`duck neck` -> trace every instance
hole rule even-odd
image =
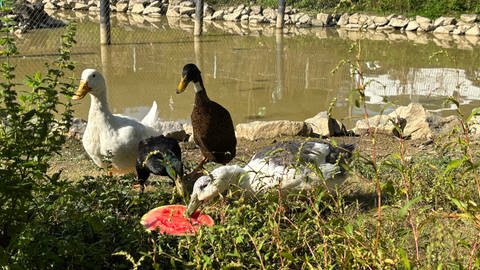
[[[231,165],[226,168],[228,168],[227,181],[231,184],[237,185],[243,189],[250,189],[250,180],[249,182],[250,177],[249,173],[243,168],[237,165]]]
[[[105,92],[100,93],[102,94],[96,95],[90,95],[91,99],[91,104],[89,112],[88,120],[90,121],[95,119],[99,119],[102,115],[104,118],[108,118],[112,115],[109,109]]]
[[[198,105],[199,105],[204,102],[209,101],[209,99],[204,86],[203,83],[202,79],[200,77],[200,80],[196,82],[194,82],[195,96],[195,104]]]

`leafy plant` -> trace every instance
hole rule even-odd
[[[58,180],[59,174],[47,175],[48,163],[52,155],[60,150],[70,125],[72,114],[70,102],[62,102],[61,97],[71,95],[74,85],[72,77],[64,79],[68,72],[73,70],[74,66],[70,58],[71,48],[74,43],[75,24],[70,25],[63,36],[58,59],[51,64],[46,65],[46,74],[37,73],[26,79],[25,86],[31,90],[25,93],[18,89],[18,85],[15,80],[15,67],[11,64],[10,59],[18,54],[14,39],[10,32],[15,23],[7,17],[2,17],[2,25],[0,43],[2,47],[0,54],[5,60],[0,66],[3,79],[0,84],[0,115],[2,119],[0,126],[0,139],[2,143],[0,147],[0,178],[2,182],[0,186],[0,247],[0,264],[5,264],[14,250],[21,234],[27,225],[37,214],[34,194],[44,183]],[[7,7],[2,10],[9,11]]]

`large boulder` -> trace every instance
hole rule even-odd
[[[236,126],[236,134],[237,138],[242,138],[250,140],[265,139],[270,139],[277,138],[283,136],[307,136],[311,135],[312,131],[310,127],[303,121],[298,121],[278,120],[276,121],[256,121],[248,123],[241,123]]]
[[[349,133],[344,125],[339,121],[335,119],[328,116],[327,112],[321,112],[316,115],[312,117],[305,120],[305,123],[307,123],[315,134],[322,136],[329,136],[327,137],[336,136],[340,136],[349,135]]]
[[[433,136],[433,132],[430,127],[429,120],[431,117],[430,113],[426,111],[424,107],[417,103],[412,103],[407,106],[402,106],[398,108],[393,112],[388,115],[379,115],[372,117],[367,120],[361,120],[357,121],[354,131],[356,135],[362,135],[368,133],[370,127],[370,131],[381,133],[394,135],[398,132],[397,127],[404,125],[403,132],[403,137],[410,137],[413,139],[431,139]]]

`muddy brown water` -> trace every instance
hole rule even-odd
[[[100,69],[107,79],[110,108],[113,112],[129,115],[139,118],[148,110],[153,100],[158,102],[161,119],[188,121],[192,107],[194,91],[192,86],[184,93],[177,95],[175,91],[184,64],[194,62],[200,67],[206,88],[210,98],[222,104],[230,111],[235,123],[257,120],[303,120],[328,109],[332,99],[337,98],[334,115],[352,127],[355,120],[362,116],[362,111],[354,106],[351,94],[355,84],[348,64],[338,65],[344,61],[355,60],[355,53],[349,51],[353,44],[361,46],[360,63],[367,84],[366,93],[367,111],[372,115],[391,110],[390,102],[396,105],[405,105],[411,102],[420,102],[427,108],[444,114],[454,114],[453,106],[443,103],[448,96],[455,96],[468,111],[480,105],[480,42],[475,39],[465,47],[451,40],[444,42],[429,34],[415,35],[421,41],[413,40],[407,35],[402,33],[378,34],[347,33],[334,29],[299,29],[303,33],[276,35],[271,27],[247,27],[241,24],[207,23],[204,35],[195,39],[192,34],[193,24],[189,21],[172,21],[164,17],[148,21],[139,16],[112,15],[112,46],[100,46],[98,19],[96,15],[78,14],[68,18],[78,22],[78,30],[72,58],[78,64],[74,74],[78,79],[84,67]],[[44,62],[56,58],[59,41],[64,29],[40,29],[22,35],[16,42],[21,54],[12,61],[17,67],[17,80],[21,81],[24,75],[45,70]],[[89,98],[74,104],[75,116],[86,119],[89,106]]]

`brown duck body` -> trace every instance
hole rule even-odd
[[[216,163],[225,164],[231,161],[236,156],[236,147],[237,141],[235,136],[235,132],[233,122],[229,112],[224,107],[208,98],[205,90],[196,92],[194,107],[191,116],[195,143],[199,146],[202,153],[207,160]]]

